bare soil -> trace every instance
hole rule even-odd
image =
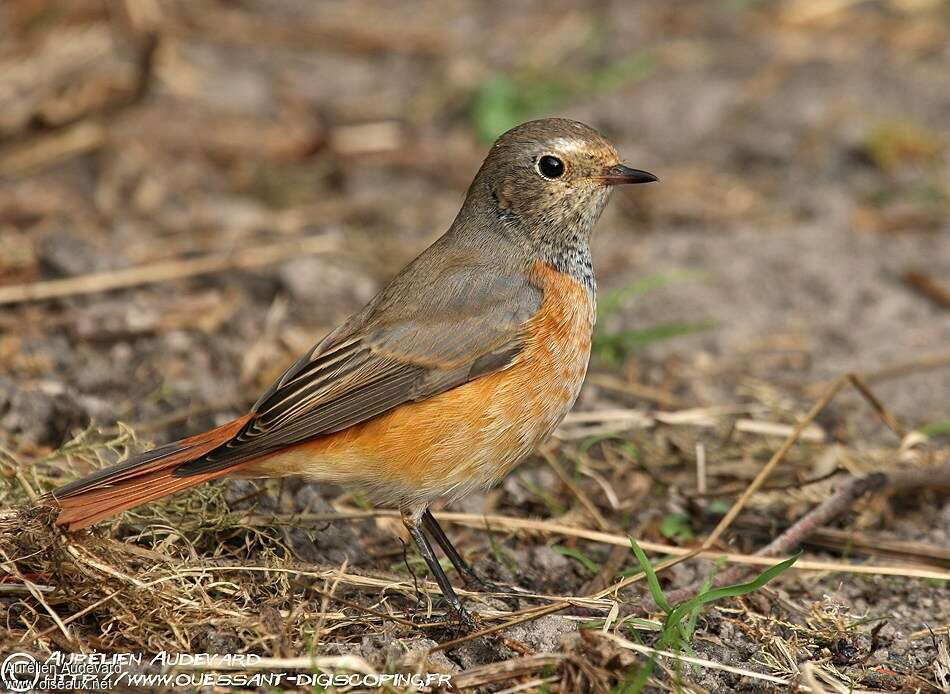
[[[554,441],[495,490],[472,496],[448,511],[537,519],[534,529],[446,524],[461,550],[490,578],[541,596],[588,596],[639,568],[631,550],[544,529],[553,523],[686,548],[699,546],[832,379],[856,371],[909,435],[899,437],[853,388],[833,399],[713,548],[716,553],[754,554],[853,475],[950,463],[950,4],[936,0],[721,2],[339,3],[103,3],[25,0],[0,7],[0,298],[0,425],[0,506],[9,507],[134,449],[179,438],[238,416],[292,360],[363,303],[450,223],[492,136],[520,119],[554,115],[576,118],[603,130],[632,165],[655,172],[662,182],[617,193],[598,228],[594,249],[601,309],[590,377],[572,419]],[[346,490],[289,481],[223,483],[132,513],[71,540],[38,524],[8,530],[2,540],[0,650],[250,652],[275,657],[354,655],[378,670],[403,671],[455,633],[445,625],[423,626],[444,607],[393,517],[330,520],[326,517],[367,507]],[[921,484],[911,492],[869,495],[808,538],[804,560],[857,564],[869,572],[790,570],[761,590],[705,608],[691,642],[695,656],[786,682],[660,660],[649,690],[783,691],[796,685],[818,691],[947,691],[950,686],[950,510],[946,490]],[[638,619],[662,617],[641,581],[605,598],[430,654],[429,668],[453,673],[461,685],[483,690],[605,691],[621,684],[648,660],[625,644],[656,644],[656,633]],[[659,574],[665,590],[694,586],[723,567],[693,558]],[[144,282],[164,261],[177,271],[213,253],[229,270]],[[139,279],[118,290],[80,293],[90,274],[132,268]],[[473,594],[468,599],[488,627],[508,620],[514,605]],[[16,296],[20,285],[79,278],[53,299]],[[43,605],[24,585],[50,586]],[[65,619],[101,601],[59,629],[49,611]],[[520,609],[551,603],[540,597],[520,599]]]

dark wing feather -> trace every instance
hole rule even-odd
[[[375,417],[403,403],[426,398],[511,365],[521,348],[523,324],[540,309],[541,290],[529,282],[524,268],[503,268],[488,265],[476,253],[453,250],[454,256],[446,260],[443,254],[435,274],[423,267],[402,274],[370,304],[289,368],[254,406],[255,415],[230,442],[207,455],[177,469],[178,476],[215,471],[315,437],[330,434]],[[426,264],[427,254],[423,254],[413,265]]]

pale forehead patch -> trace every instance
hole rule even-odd
[[[616,157],[616,153],[611,145],[603,141],[598,141],[582,137],[559,137],[550,141],[550,145],[558,151],[566,154],[575,153],[597,153],[612,158]]]
[[[560,137],[552,140],[551,144],[560,151],[569,152],[573,152],[587,150],[586,144],[586,140],[572,137]]]

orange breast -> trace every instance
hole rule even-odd
[[[337,433],[297,445],[270,455],[244,469],[245,473],[266,475],[303,474],[319,480],[359,486],[378,502],[406,506],[426,504],[439,497],[458,497],[473,489],[490,485],[507,473],[551,434],[575,402],[587,370],[595,308],[587,290],[580,283],[538,262],[532,272],[544,291],[542,306],[526,327],[526,342],[514,365],[422,401],[406,404],[373,419]]]

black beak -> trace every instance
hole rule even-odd
[[[655,182],[659,180],[655,175],[645,171],[631,168],[621,164],[616,165],[605,169],[603,175],[599,177],[602,182],[608,185],[629,184],[637,184]]]

